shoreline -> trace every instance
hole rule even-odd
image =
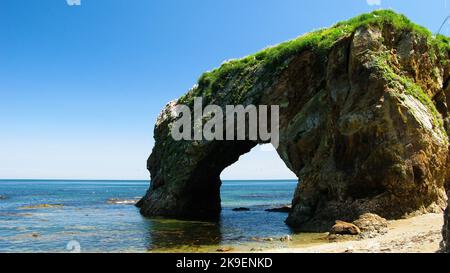
[[[256,241],[213,245],[187,246],[182,247],[162,249],[157,249],[148,252],[153,253],[436,253],[440,252],[440,245],[442,238],[443,215],[440,213],[429,213],[405,219],[393,220],[388,220],[388,233],[371,238],[361,239],[357,236],[344,237],[335,242],[328,239],[328,233],[303,233],[287,235],[291,237],[291,240],[280,240],[285,236],[281,237],[258,238]]]
[[[148,252],[161,253],[173,252],[178,253],[436,253],[440,252],[440,244],[442,240],[442,226],[444,221],[442,214],[433,213],[430,213],[405,219],[395,220],[388,220],[388,233],[372,238],[362,239],[348,237],[333,242],[328,240],[328,233],[303,233],[290,235],[293,239],[290,241],[280,241],[280,238],[275,237],[268,240],[261,238],[257,241],[232,244],[215,245],[194,247],[190,246],[174,249],[161,249]]]
[[[394,220],[388,221],[388,233],[374,238],[358,240],[350,240],[335,242],[324,243],[312,246],[302,246],[296,245],[295,240],[289,244],[286,248],[276,248],[260,251],[262,253],[436,253],[440,251],[440,245],[442,238],[443,214],[430,213],[406,219]]]

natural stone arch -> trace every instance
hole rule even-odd
[[[144,215],[189,218],[218,216],[220,211],[220,171],[258,143],[250,141],[174,141],[170,135],[170,126],[177,119],[172,113],[176,104],[188,104],[192,109],[192,98],[202,96],[205,103],[221,105],[251,104],[280,105],[280,145],[276,151],[286,164],[298,177],[301,182],[296,189],[287,223],[305,231],[327,230],[335,219],[351,221],[366,212],[376,213],[387,218],[397,218],[414,212],[438,211],[445,207],[445,186],[448,182],[448,137],[443,125],[448,125],[447,99],[450,91],[447,86],[449,70],[448,54],[437,42],[403,17],[386,11],[381,11],[334,26],[331,30],[319,31],[243,59],[226,63],[221,68],[205,74],[187,95],[167,105],[158,119],[155,129],[155,146],[148,162],[152,180],[148,194],[138,203]]]

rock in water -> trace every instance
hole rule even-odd
[[[267,209],[264,211],[271,212],[288,213],[291,211],[291,207],[289,206],[284,206],[282,207]]]
[[[232,209],[232,211],[239,212],[246,211],[250,211],[250,209],[249,208],[239,207],[241,208],[236,208]]]
[[[18,208],[21,209],[42,209],[59,208],[63,208],[63,205],[61,204],[37,204],[39,205],[22,206]]]
[[[423,212],[444,208],[446,204],[444,185],[448,178],[448,161],[449,141],[445,127],[450,129],[448,105],[450,101],[450,77],[449,44],[446,38],[433,36],[429,31],[412,23],[405,17],[390,11],[379,10],[336,25],[328,29],[316,31],[242,59],[226,62],[221,67],[203,75],[196,86],[178,100],[168,104],[157,119],[154,135],[155,144],[147,165],[151,175],[150,189],[138,204],[143,215],[182,218],[212,218],[220,216],[220,173],[258,144],[268,142],[261,140],[222,141],[218,140],[176,141],[172,138],[171,129],[178,118],[174,110],[178,105],[187,105],[193,111],[195,97],[203,97],[203,106],[214,104],[223,108],[227,105],[280,105],[279,122],[280,144],[276,151],[285,163],[297,176],[301,182],[296,189],[287,223],[303,231],[328,231],[336,218],[351,222],[364,213],[374,213],[389,219],[402,217],[416,211]]]
[[[335,234],[342,235],[359,235],[361,232],[359,228],[356,225],[342,221],[336,221],[334,226],[331,229],[329,233],[332,235],[337,235]]]

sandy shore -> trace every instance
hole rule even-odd
[[[442,239],[441,231],[443,223],[443,218],[442,214],[427,214],[408,219],[389,221],[389,232],[376,238],[351,241],[328,243],[312,246],[308,246],[304,247],[295,245],[295,240],[286,248],[281,248],[265,250],[262,252],[302,253],[340,253],[344,252],[363,253],[379,252],[386,253],[434,253],[439,251],[439,245]]]
[[[244,242],[239,244],[221,245],[201,245],[197,246],[187,245],[183,247],[175,248],[161,249],[150,252],[211,253],[225,252],[232,253],[434,253],[439,252],[442,236],[441,232],[443,224],[443,216],[440,212],[439,214],[426,214],[407,219],[388,221],[388,233],[369,239],[361,239],[357,236],[353,237],[349,236],[336,242],[331,242],[328,238],[328,233],[302,233],[291,235],[291,240],[281,240],[286,237],[276,238],[259,238],[252,242]]]

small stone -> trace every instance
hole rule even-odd
[[[329,234],[328,236],[328,240],[331,241],[335,241],[339,239],[339,235],[333,234]]]
[[[284,242],[288,241],[292,241],[292,237],[289,235],[287,235],[282,237],[281,236],[280,241]]]
[[[223,247],[218,249],[215,251],[220,252],[229,252],[235,249],[232,247]]]
[[[259,251],[263,251],[263,249],[261,248],[251,248],[250,251],[253,252]]]

